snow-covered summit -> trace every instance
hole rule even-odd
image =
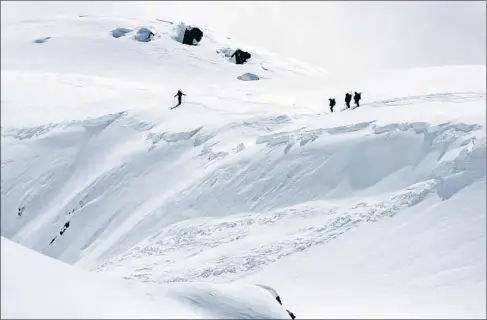
[[[182,22],[174,22],[157,19],[151,21],[134,19],[87,16],[78,17],[64,17],[12,22],[2,25],[2,65],[10,69],[34,71],[73,73],[110,77],[161,84],[160,83],[205,85],[231,81],[245,72],[257,73],[263,77],[279,78],[280,76],[300,74],[304,75],[324,73],[320,69],[307,66],[302,63],[284,60],[270,53],[245,45],[227,37],[218,35],[198,25],[204,33],[202,41],[196,46],[183,45],[176,40],[185,31],[181,27],[191,26]],[[237,66],[218,52],[227,48],[234,51],[239,48],[252,52],[252,57],[246,64]],[[154,36],[146,42],[137,33],[142,29],[147,29],[153,32]]]

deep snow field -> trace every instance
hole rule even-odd
[[[486,209],[485,205],[486,105],[486,66],[457,66],[385,71],[366,74],[335,74],[240,43],[199,26],[205,34],[198,46],[185,46],[173,39],[177,22],[154,21],[91,16],[68,16],[1,23],[1,155],[2,317],[289,318],[285,307],[299,318],[486,318]],[[248,63],[237,66],[218,52],[225,48],[241,48],[253,54]],[[362,91],[363,101],[358,109],[342,111],[345,91]],[[151,42],[135,41],[134,34],[144,25],[157,34]],[[269,293],[254,284],[266,284],[276,289],[284,302],[282,308]],[[187,94],[184,105],[172,110],[177,89]],[[115,39],[111,31],[122,26],[134,31]],[[250,72],[262,78],[257,81],[240,81],[237,76]],[[328,97],[337,98],[336,113],[329,113]]]

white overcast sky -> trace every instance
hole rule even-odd
[[[226,2],[180,1],[98,2],[12,2],[2,2],[2,23],[18,19],[46,18],[52,15],[98,15],[124,17],[159,18],[174,21],[181,20],[192,25],[205,27],[255,46],[261,47],[284,57],[290,57],[331,70],[366,68],[397,68],[452,64],[486,64],[486,1],[389,1],[370,2],[366,1],[252,1],[246,2],[230,1]]]

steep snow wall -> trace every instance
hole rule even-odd
[[[482,125],[444,122],[437,124],[422,122],[390,123],[367,121],[340,126],[324,127],[315,125],[300,129],[299,121],[288,116],[254,116],[219,124],[202,120],[209,110],[195,111],[195,124],[187,121],[177,130],[168,124],[179,115],[171,112],[157,126],[124,112],[91,119],[26,128],[6,128],[2,134],[2,234],[64,261],[75,262],[84,257],[103,260],[127,249],[152,234],[176,222],[200,217],[224,217],[236,213],[264,212],[317,200],[335,200],[373,196],[400,190],[419,183],[431,181],[428,189],[445,199],[477,180],[485,177],[485,135]],[[63,231],[69,220],[69,229]]]

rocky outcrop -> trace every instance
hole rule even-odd
[[[203,37],[203,32],[198,28],[194,28],[190,29],[186,29],[183,39],[183,44],[190,45],[196,45],[200,42]]]
[[[190,45],[198,45],[198,44],[202,39],[204,35],[201,29],[187,25],[182,22],[181,22],[174,28],[175,34],[173,35],[173,39],[183,44]]]
[[[237,49],[233,54],[231,57],[235,57],[235,63],[238,64],[243,64],[248,61],[251,57],[251,54],[248,52],[244,51],[240,49]]]

